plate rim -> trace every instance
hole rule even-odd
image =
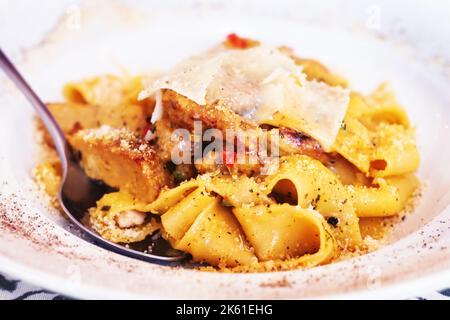
[[[66,285],[61,277],[55,276],[34,268],[16,262],[6,257],[0,256],[0,264],[3,272],[9,276],[25,282],[72,298],[81,299],[97,299],[104,300],[113,299],[136,300],[162,300],[170,298],[156,294],[152,296],[149,294],[141,294],[126,292],[118,292],[114,289],[109,289],[83,282],[72,287]],[[345,300],[354,299],[358,300],[369,299],[392,299],[413,298],[424,294],[422,288],[427,287],[430,291],[436,291],[448,288],[442,285],[442,281],[448,281],[450,284],[450,269],[432,273],[427,275],[413,280],[403,280],[397,283],[389,284],[376,289],[369,289],[357,290],[350,292],[338,294],[324,295],[308,297],[307,299],[334,300]],[[257,298],[250,298],[250,300],[257,300]]]

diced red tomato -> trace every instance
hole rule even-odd
[[[239,37],[236,33],[232,33],[227,36],[227,39],[233,47],[244,49],[248,47],[248,42],[246,39]]]
[[[229,168],[233,167],[234,165],[237,161],[237,153],[234,151],[223,151],[222,156],[222,162]]]

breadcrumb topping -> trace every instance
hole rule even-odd
[[[81,137],[86,142],[93,145],[100,144],[112,147],[116,147],[130,155],[131,158],[136,159],[148,160],[153,159],[156,153],[149,143],[129,130],[124,128],[120,129],[114,128],[107,125],[103,125],[98,128],[82,130],[76,133],[75,137]]]

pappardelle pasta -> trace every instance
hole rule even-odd
[[[420,159],[415,140],[415,133],[406,113],[386,83],[368,96],[348,89],[348,82],[315,60],[299,58],[287,47],[275,48],[233,34],[217,47],[185,60],[159,77],[106,75],[66,84],[63,91],[65,102],[47,104],[73,148],[79,151],[82,166],[89,177],[100,180],[118,191],[104,195],[87,213],[86,224],[106,239],[121,244],[138,242],[159,232],[173,248],[187,253],[203,268],[237,272],[275,271],[316,266],[370,251],[383,244],[390,224],[410,208],[421,185],[415,175]],[[36,167],[34,177],[50,196],[55,196],[60,179],[59,165],[46,132],[42,129],[44,145],[48,152],[45,160]]]

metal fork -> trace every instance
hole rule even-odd
[[[58,199],[62,208],[71,221],[83,231],[96,244],[104,248],[123,255],[147,261],[165,263],[177,261],[185,258],[186,254],[177,250],[172,249],[169,243],[159,236],[148,237],[141,242],[129,244],[126,246],[114,243],[103,238],[92,230],[83,225],[82,220],[86,214],[88,209],[95,206],[97,201],[112,188],[91,179],[87,176],[79,164],[79,159],[68,143],[60,127],[46,106],[31,88],[0,48],[0,66],[12,81],[33,106],[52,138],[61,162],[62,172],[62,178],[58,193]]]

